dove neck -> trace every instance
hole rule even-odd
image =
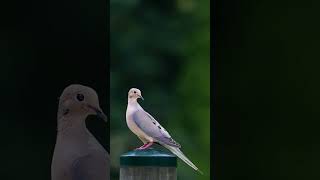
[[[86,122],[85,124],[86,117],[84,116],[80,116],[81,115],[77,116],[70,116],[68,117],[64,116],[58,119],[58,130],[57,128],[58,134],[61,134],[72,133],[76,135],[79,134],[87,133]]]
[[[128,98],[128,106],[129,104],[132,105],[139,105],[136,98]]]
[[[137,99],[128,99],[128,107],[136,109],[142,109],[142,108],[137,101]]]

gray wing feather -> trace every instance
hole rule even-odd
[[[140,129],[149,136],[155,139],[161,143],[180,148],[181,147],[179,143],[172,139],[170,135],[151,115],[146,112],[142,110],[139,110],[134,113],[133,112],[132,118],[133,120]]]
[[[109,168],[107,164],[107,161],[102,160],[100,156],[100,159],[98,155],[91,155],[84,156],[78,159],[74,162],[71,170],[72,172],[72,180],[108,180],[110,179],[109,174]]]

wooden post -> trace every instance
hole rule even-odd
[[[165,152],[159,151],[151,148],[144,150],[136,150],[128,152],[120,156],[120,180],[177,180],[177,174],[176,170],[177,164],[177,158],[173,154],[169,154]]]

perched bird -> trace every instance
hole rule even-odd
[[[109,180],[109,168],[110,166],[109,155],[103,147],[87,129],[85,121],[88,115],[92,115],[93,114],[107,121],[106,117],[99,106],[99,102],[97,94],[92,88],[77,84],[73,84],[65,88],[60,97],[57,116],[57,137],[51,165],[51,180]]]
[[[144,144],[136,150],[142,150],[150,147],[154,143],[160,144],[169,150],[178,157],[191,167],[202,174],[202,172],[184,155],[180,149],[181,148],[180,144],[176,142],[164,128],[148,113],[141,107],[137,101],[138,98],[141,98],[143,100],[140,89],[135,88],[131,88],[128,93],[128,103],[126,113],[126,121],[129,128]]]

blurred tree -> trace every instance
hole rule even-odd
[[[112,179],[118,179],[119,167],[119,156],[123,153],[133,149],[142,143],[133,135],[127,127],[125,120],[125,115],[127,100],[127,91],[132,87],[136,87],[142,90],[145,101],[141,102],[142,106],[154,116],[170,133],[183,146],[182,150],[206,175],[200,176],[186,165],[179,161],[178,179],[209,179],[210,175],[210,146],[210,122],[209,117],[210,97],[209,68],[210,62],[209,58],[210,48],[209,42],[210,36],[209,0],[196,1],[190,0],[180,0],[148,1],[138,0],[134,1],[120,0],[110,2],[111,10],[110,15],[111,51],[111,135]]]

